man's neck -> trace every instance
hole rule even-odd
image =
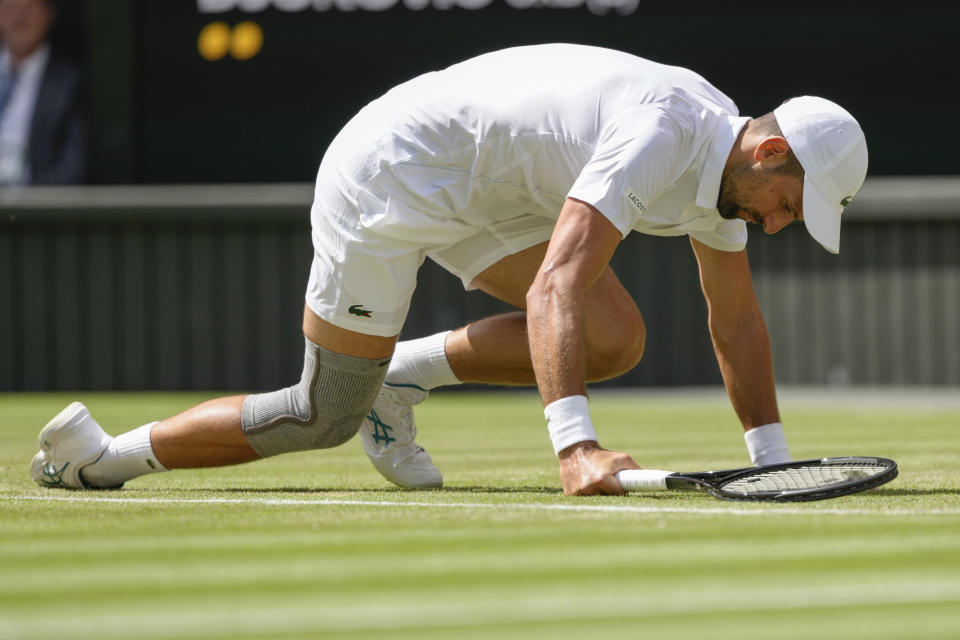
[[[19,70],[25,62],[35,55],[44,47],[46,43],[42,41],[35,46],[28,50],[24,50],[14,51],[8,48],[4,50],[10,68],[14,70]]]
[[[743,126],[733,144],[725,164],[724,171],[726,173],[728,169],[741,163],[745,157],[752,154],[749,148],[749,141],[753,136],[750,132],[752,121],[748,121],[745,126]]]

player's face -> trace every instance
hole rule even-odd
[[[740,219],[762,226],[766,233],[773,234],[792,222],[802,219],[802,180],[790,175],[778,174],[770,170],[754,168],[748,165],[723,172],[717,207],[722,217],[729,219]]]

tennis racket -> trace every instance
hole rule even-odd
[[[877,487],[894,479],[898,474],[897,463],[890,459],[873,457],[833,457],[738,469],[689,473],[681,473],[659,470],[623,470],[615,474],[625,491],[688,490],[705,491],[721,499],[748,501],[810,501],[838,497]]]

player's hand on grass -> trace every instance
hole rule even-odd
[[[614,474],[625,469],[640,469],[639,465],[626,453],[605,450],[594,441],[585,441],[570,446],[559,452],[560,474],[563,490],[566,495],[621,495],[625,493]]]

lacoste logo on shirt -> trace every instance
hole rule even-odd
[[[628,189],[624,194],[628,201],[642,213],[645,212],[646,208],[638,195],[634,192]]]
[[[356,304],[349,307],[348,310],[349,313],[357,316],[368,317],[372,317],[372,312],[368,310],[362,308],[362,304]]]

